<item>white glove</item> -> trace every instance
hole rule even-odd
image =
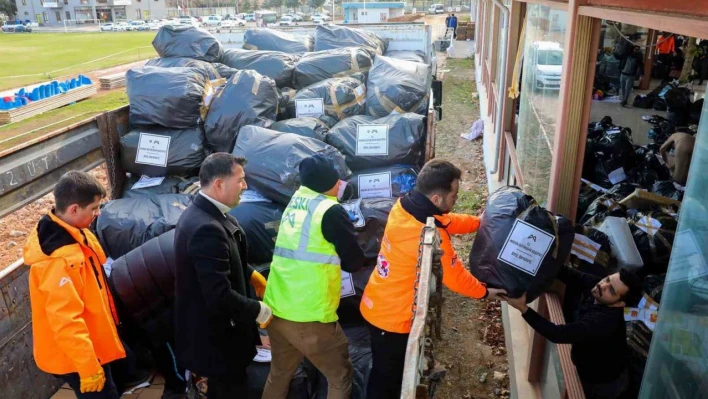
[[[273,316],[272,310],[263,302],[259,302],[260,306],[260,310],[256,320],[261,326],[263,328],[269,324]]]

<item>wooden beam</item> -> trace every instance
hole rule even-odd
[[[649,27],[656,30],[665,31],[692,37],[708,37],[708,20],[692,17],[649,13],[645,10],[639,11],[635,11],[623,9],[592,6],[580,6],[578,10],[579,14],[582,15],[600,19],[604,19],[610,17],[612,21],[619,22],[645,27]]]
[[[649,88],[651,80],[651,72],[652,64],[654,57],[654,46],[645,48],[644,66],[644,70],[639,86],[639,90],[645,90]],[[647,44],[651,44],[655,42],[658,36],[658,31],[653,29],[649,29],[647,35]]]
[[[514,174],[516,178],[519,187],[524,187],[524,179],[523,172],[519,165],[518,157],[513,139],[511,132],[506,131],[504,135],[505,141],[508,151],[514,170]]]
[[[568,10],[568,0],[561,0],[557,1],[551,0],[517,0],[520,2],[531,4],[536,4],[558,10]]]
[[[617,7],[644,12],[651,12],[671,14],[680,14],[694,16],[701,16],[708,17],[708,8],[705,1],[695,0],[628,0],[587,0],[589,5],[605,7]]]

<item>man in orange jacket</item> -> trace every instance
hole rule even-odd
[[[30,265],[29,283],[32,317],[35,361],[40,369],[60,377],[71,386],[78,398],[97,399],[118,399],[119,395],[108,363],[125,357],[125,351],[117,332],[118,318],[102,265],[106,262],[106,257],[98,241],[88,228],[93,220],[99,213],[100,202],[106,193],[98,180],[85,172],[71,171],[62,176],[54,188],[55,208],[40,219],[35,230],[30,235],[24,249],[24,263]]]
[[[488,288],[470,273],[454,251],[451,240],[451,234],[468,234],[476,231],[479,226],[479,217],[450,213],[457,199],[461,170],[451,163],[443,160],[432,160],[425,164],[418,176],[415,189],[395,204],[389,215],[377,261],[377,268],[372,274],[363,294],[360,310],[369,324],[372,352],[372,366],[367,391],[367,399],[400,398],[406,347],[413,317],[412,309],[420,235],[428,217],[434,217],[440,234],[440,246],[442,250],[443,284],[453,291],[475,299],[485,298],[499,300],[506,291],[499,289]]]

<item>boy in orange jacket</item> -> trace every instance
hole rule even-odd
[[[88,228],[93,220],[99,213],[99,206],[106,193],[98,180],[85,172],[71,171],[62,176],[54,188],[55,208],[42,218],[30,235],[23,251],[25,264],[30,266],[29,282],[32,317],[35,361],[41,370],[56,375],[69,384],[78,398],[105,399],[118,399],[119,395],[108,363],[125,357],[125,351],[117,332],[118,318],[102,265],[106,262],[106,257],[98,241]]]
[[[428,217],[435,217],[440,237],[440,246],[442,250],[443,284],[453,291],[475,299],[485,298],[499,300],[506,291],[499,289],[488,288],[470,273],[454,251],[451,240],[451,234],[467,234],[477,231],[480,219],[476,216],[450,213],[458,197],[461,170],[449,162],[442,160],[432,160],[425,164],[418,176],[415,189],[396,203],[390,212],[377,261],[377,268],[372,274],[363,294],[360,309],[363,316],[369,324],[372,350],[372,368],[367,390],[367,399],[400,398],[406,347],[412,323],[412,309],[420,235]]]

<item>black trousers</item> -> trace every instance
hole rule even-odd
[[[248,391],[247,376],[245,369],[243,371],[224,377],[207,377],[207,399],[231,399],[244,397]]]
[[[78,399],[119,399],[120,395],[117,389],[112,375],[110,366],[108,364],[102,366],[105,374],[106,381],[102,391],[98,392],[81,393],[80,388],[80,377],[78,373],[71,373],[57,376],[65,381],[74,390],[75,394]]]
[[[367,399],[400,399],[406,348],[409,334],[404,334],[388,332],[380,329],[368,323],[371,339],[372,361],[372,368],[369,379],[367,389]]]

